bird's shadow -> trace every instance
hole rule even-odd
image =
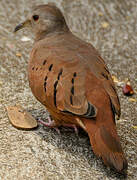
[[[95,156],[95,154],[93,153],[87,133],[81,129],[79,129],[79,131],[78,135],[76,135],[73,129],[61,127],[59,128],[61,133],[59,135],[56,130],[48,127],[44,127],[43,125],[39,124],[38,128],[33,130],[37,135],[39,135],[42,139],[43,140],[55,146],[59,149],[63,149],[65,151],[70,153],[76,157],[85,157],[85,158],[90,166],[93,167],[99,171],[106,176],[110,178],[116,178],[121,180],[127,178],[127,176],[125,175],[120,174],[111,169],[107,168],[102,161],[102,160]],[[40,119],[44,121],[46,121],[47,117],[49,116],[47,112],[45,114],[45,110],[30,110],[32,111],[28,111],[33,115],[36,120]]]

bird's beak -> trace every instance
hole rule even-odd
[[[31,25],[31,21],[29,20],[24,21],[23,23],[21,23],[15,27],[14,32],[16,32],[21,29],[27,27]]]

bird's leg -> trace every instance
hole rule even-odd
[[[47,127],[53,128],[58,132],[56,133],[60,134],[60,129],[59,131],[58,126],[54,120],[51,120],[51,118],[49,116],[47,120],[49,121],[47,122],[40,120],[37,121],[41,124],[42,124]],[[77,136],[78,134],[78,129],[76,125],[74,124],[65,124],[61,125],[64,127],[68,127],[73,128]]]
[[[54,128],[56,129],[54,130],[56,130],[58,134],[60,134],[60,130],[59,130],[55,121],[53,119],[52,121],[50,117],[48,117],[48,122],[45,122],[41,120],[38,120],[39,123],[42,124],[47,127]]]
[[[64,127],[68,127],[73,128],[76,134],[77,135],[78,135],[78,131],[79,133],[77,126],[74,124],[63,124]]]

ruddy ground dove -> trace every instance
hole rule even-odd
[[[82,128],[88,133],[93,150],[96,155],[102,158],[105,164],[115,169],[119,172],[125,172],[127,168],[127,161],[120,144],[120,140],[116,132],[115,115],[120,116],[120,106],[118,97],[111,76],[105,63],[95,48],[90,44],[83,41],[71,33],[61,12],[56,6],[50,4],[46,5],[40,5],[35,7],[27,18],[27,20],[15,27],[15,32],[27,26],[31,27],[35,34],[35,42],[30,56],[28,68],[29,83],[33,94],[48,110],[53,120],[49,123],[44,124],[51,127],[67,126],[75,125]]]

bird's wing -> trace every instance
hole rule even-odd
[[[89,118],[96,116],[97,110],[96,108],[89,99],[87,95],[88,90],[94,88],[96,83],[100,84],[99,87],[105,89],[110,98],[114,112],[120,116],[120,106],[117,94],[110,74],[103,60],[95,49],[90,44],[86,43],[72,35],[67,35],[63,37],[58,39],[56,38],[50,39],[50,41],[47,40],[46,45],[43,46],[44,56],[47,54],[46,60],[47,62],[45,69],[47,74],[45,83],[46,87],[47,103],[50,104],[59,110],[63,112],[68,112],[73,114]],[[87,79],[90,77],[95,83],[95,84],[89,84],[88,88],[86,84],[88,84]]]

